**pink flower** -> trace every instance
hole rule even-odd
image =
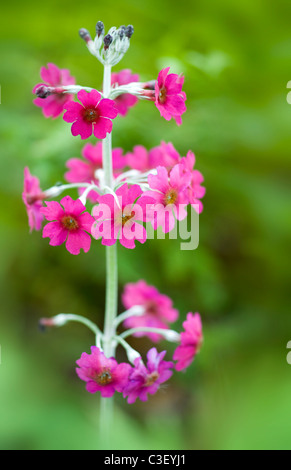
[[[71,76],[69,70],[65,69],[60,69],[52,63],[48,63],[46,68],[42,66],[40,73],[41,77],[44,82],[36,85],[33,90],[33,94],[41,85],[46,85],[54,87],[60,87],[64,85],[75,85],[75,78]],[[62,112],[65,104],[73,99],[73,95],[66,93],[55,93],[57,94],[52,94],[45,99],[39,98],[34,99],[33,101],[35,105],[41,107],[45,117],[50,117],[55,118],[59,116]]]
[[[76,157],[69,160],[66,165],[69,170],[65,175],[66,180],[71,183],[95,183],[98,187],[99,181],[95,172],[103,167],[102,162],[102,142],[98,142],[94,145],[88,142],[82,149],[82,155],[85,161]],[[125,157],[122,156],[122,148],[117,148],[112,150],[113,167],[116,171],[122,169],[126,163]],[[99,194],[93,190],[88,195],[90,200],[94,203],[98,202]],[[79,190],[79,194],[83,194],[84,188]]]
[[[128,84],[132,82],[139,82],[139,74],[131,74],[131,70],[125,69],[117,73],[112,73],[111,78],[111,85],[118,85],[120,86]],[[137,103],[138,99],[134,96],[130,94],[126,93],[117,97],[114,101],[119,114],[125,116],[128,112],[129,108],[134,106]]]
[[[133,185],[129,187],[124,183],[116,192],[116,197],[110,193],[100,196],[98,205],[93,208],[93,215],[97,220],[92,228],[92,235],[97,239],[102,238],[102,244],[110,246],[116,243],[118,238],[123,246],[130,249],[135,248],[135,239],[141,243],[145,243],[147,237],[146,230],[140,222],[147,222],[152,215],[151,211],[154,201],[152,198],[144,196],[142,191],[139,185]]]
[[[50,237],[50,246],[57,246],[66,242],[66,248],[72,255],[78,255],[81,249],[83,249],[85,253],[89,251],[91,244],[91,236],[86,232],[91,232],[91,229],[94,219],[86,210],[86,208],[78,198],[75,202],[70,196],[65,196],[59,203],[55,201],[46,202],[47,206],[42,208],[41,211],[48,221],[52,221],[46,225],[43,230],[43,238]]]
[[[28,167],[25,167],[24,172],[24,189],[22,194],[22,198],[27,210],[30,232],[34,229],[36,230],[40,230],[42,225],[43,218],[43,214],[41,213],[42,203],[45,196],[41,190],[39,180],[37,177],[31,175]]]
[[[184,77],[180,76],[176,74],[168,74],[170,67],[160,70],[158,78],[155,84],[155,106],[159,109],[161,116],[165,118],[168,121],[173,117],[178,125],[181,125],[182,121],[181,116],[186,110],[185,102],[186,98],[186,94],[182,91],[182,87],[184,82]]]
[[[195,156],[192,151],[188,151],[187,155],[181,159],[181,163],[184,165],[186,173],[190,171],[191,177],[190,186],[189,184],[188,193],[189,201],[193,208],[199,213],[201,213],[203,209],[203,205],[200,199],[204,197],[206,191],[204,187],[200,185],[204,182],[204,178],[200,171],[193,169],[195,162]]]
[[[176,349],[174,353],[173,360],[178,361],[174,368],[179,371],[188,367],[192,362],[194,358],[199,351],[202,344],[203,339],[202,334],[202,324],[200,315],[197,313],[193,314],[191,312],[187,314],[187,320],[183,324],[185,331],[181,333],[181,343]]]
[[[134,316],[127,318],[124,322],[124,328],[149,327],[168,329],[168,323],[176,321],[178,317],[178,311],[174,309],[172,300],[167,296],[161,293],[153,286],[148,285],[145,281],[141,280],[136,283],[131,283],[126,285],[122,296],[122,301],[126,309],[129,309],[134,306],[139,305],[144,307],[145,313],[141,316]],[[151,340],[155,342],[159,341],[163,337],[155,333],[141,332],[134,335],[138,337],[143,336],[148,336]]]
[[[154,210],[153,226],[156,231],[158,226],[161,226],[164,233],[170,232],[174,227],[176,219],[180,221],[184,219],[187,215],[186,207],[189,202],[188,194],[186,190],[190,183],[191,175],[189,171],[186,171],[184,165],[178,164],[174,166],[169,175],[167,169],[161,166],[157,167],[157,175],[149,175],[148,181],[151,191],[146,191],[145,195],[155,198],[156,204]]]
[[[148,395],[152,395],[156,393],[160,387],[160,385],[166,381],[171,377],[173,372],[170,369],[174,366],[172,362],[163,361],[166,351],[159,353],[157,352],[156,348],[151,348],[147,354],[147,366],[144,365],[140,357],[134,361],[135,368],[130,372],[128,383],[123,392],[123,397],[128,397],[127,401],[130,405],[135,402],[138,397],[143,402],[148,400]]]
[[[174,166],[180,162],[181,158],[179,154],[175,149],[172,143],[161,142],[159,146],[155,147],[149,151],[146,150],[146,148],[140,145],[134,147],[132,152],[128,152],[125,156],[127,164],[130,168],[135,169],[142,172],[145,172],[155,168],[158,166],[164,166],[170,171]]]
[[[108,133],[111,133],[112,129],[112,120],[117,116],[118,112],[112,100],[108,99],[101,99],[101,95],[96,89],[89,92],[82,90],[77,95],[78,99],[82,104],[75,102],[67,103],[63,108],[67,110],[64,115],[63,118],[66,122],[73,123],[71,129],[72,135],[75,136],[80,135],[82,139],[86,139],[94,133],[94,136],[99,139],[104,139]]]
[[[127,383],[129,374],[132,368],[128,363],[122,363],[118,364],[114,358],[108,358],[95,346],[91,346],[91,354],[83,353],[82,354],[80,359],[75,362],[80,367],[75,369],[80,379],[86,382],[86,390],[91,393],[95,393],[100,391],[102,397],[110,397],[114,395],[115,391],[122,392]]]
[[[128,152],[125,156],[126,161],[128,166],[132,169],[133,169],[137,170],[141,172],[145,172],[153,168],[150,157],[150,154],[145,147],[141,145],[138,145],[133,148],[133,152]]]
[[[181,158],[179,153],[174,147],[172,143],[167,143],[162,141],[159,146],[153,148],[150,152],[150,156],[152,168],[156,168],[158,166],[163,166],[167,168],[168,172],[177,164],[180,163]]]

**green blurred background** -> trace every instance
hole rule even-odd
[[[171,66],[174,73],[184,72],[188,109],[179,128],[174,121],[166,122],[152,103],[140,102],[125,119],[117,118],[114,125],[113,144],[128,151],[138,144],[151,148],[162,141],[172,142],[183,156],[190,148],[197,156],[197,168],[203,172],[207,189],[204,211],[200,217],[200,245],[196,251],[180,251],[180,240],[152,240],[132,251],[119,248],[120,293],[125,283],[144,279],[172,297],[180,313],[179,328],[188,311],[200,311],[203,320],[205,341],[200,355],[185,373],[176,373],[164,389],[146,403],[128,404],[117,396],[112,448],[119,449],[291,449],[291,366],[287,362],[287,343],[291,338],[290,297],[290,192],[291,106],[286,103],[287,83],[291,78],[290,2],[282,0],[206,1],[156,1],[88,2],[52,0],[48,3],[14,1],[1,4],[0,134],[1,138],[0,183],[1,256],[0,271],[1,316],[0,331],[1,356],[0,377],[0,449],[97,449],[100,445],[98,430],[98,397],[87,393],[74,371],[75,362],[83,351],[89,352],[93,339],[89,330],[75,324],[43,334],[38,331],[38,318],[64,312],[87,316],[102,326],[104,305],[105,249],[95,241],[89,254],[73,257],[62,247],[52,247],[36,232],[29,234],[26,212],[21,199],[24,165],[39,177],[43,189],[63,180],[66,159],[79,156],[84,142],[71,136],[69,125],[61,120],[46,120],[32,102],[32,87],[40,81],[39,68],[51,61],[61,68],[69,68],[79,84],[100,88],[103,68],[88,52],[78,33],[79,27],[87,27],[93,35],[96,20],[103,20],[106,27],[131,23],[136,27],[129,51],[114,71],[129,67],[144,80],[155,78],[162,66]],[[136,339],[131,343],[145,353],[150,346],[148,340]]]

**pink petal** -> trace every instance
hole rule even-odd
[[[70,70],[66,69],[61,69],[61,84],[64,85],[74,85],[76,82],[75,78],[70,74]]]
[[[78,221],[80,225],[80,229],[81,227],[83,231],[84,230],[90,233],[91,233],[91,229],[93,224],[95,221],[95,219],[87,212],[84,213],[78,216]]]
[[[80,103],[74,102],[68,102],[64,107],[67,111],[64,113],[63,118],[65,121],[71,123],[77,120],[83,114],[81,114],[84,109],[82,105]]]
[[[64,243],[67,237],[68,231],[59,223],[61,222],[51,222],[44,226],[43,231],[43,235],[42,233],[43,238],[47,238],[46,237],[50,238],[50,243],[48,243],[52,246],[58,246]]]
[[[143,192],[140,186],[136,184],[135,184],[131,186],[130,185],[128,192],[128,202],[134,203],[136,200]]]
[[[80,135],[82,140],[89,138],[92,134],[93,128],[92,123],[84,121],[83,119],[78,119],[77,121],[72,124],[71,131],[73,136],[75,136]]]
[[[61,71],[56,65],[52,63],[48,63],[47,65],[47,69],[44,67],[41,68],[41,70],[40,74],[42,79],[48,84],[55,86],[60,84],[61,82]]]
[[[169,187],[168,172],[166,168],[161,166],[157,167],[157,175],[154,175],[150,174],[148,178],[148,181],[151,188],[152,189],[158,190],[164,193],[166,192]]]
[[[52,221],[60,219],[64,214],[64,212],[62,208],[58,202],[56,201],[46,201],[47,207],[43,207],[39,210],[44,215],[47,220]]]
[[[80,200],[81,199],[73,200],[70,196],[66,196],[61,199],[60,203],[62,204],[64,208],[66,213],[68,213],[73,216],[77,216],[86,210],[86,208]]]
[[[67,102],[64,100],[63,102],[61,101],[53,95],[51,96],[50,96],[44,100],[43,113],[46,118],[50,117],[55,118],[59,116],[63,111],[65,102]]]
[[[76,158],[72,158],[66,163],[67,169],[68,167],[70,171],[69,171],[65,173],[65,177],[68,182],[90,182],[92,178],[92,169],[90,165],[86,162],[85,162],[80,159]]]
[[[74,255],[76,255],[80,254],[80,250],[83,249],[86,254],[89,250],[91,245],[91,238],[89,234],[81,230],[75,231],[77,232],[72,231],[68,233],[68,239],[67,237],[66,247],[69,252]]]
[[[98,110],[100,114],[100,116],[106,117],[112,119],[113,119],[117,116],[118,112],[115,106],[115,104],[113,100],[107,99],[103,99],[99,102],[98,106]]]
[[[82,156],[91,163],[98,166],[102,167],[102,142],[98,142],[94,145],[90,143],[88,143],[83,147],[82,152]]]
[[[83,104],[85,108],[93,108],[97,107],[98,104],[101,99],[101,94],[96,90],[92,90],[89,92],[84,91],[86,90],[82,90],[78,92],[77,96],[79,101]]]
[[[94,128],[93,132],[95,137],[99,139],[103,139],[106,137],[107,133],[111,133],[112,129],[112,122],[110,119],[103,117],[99,117],[97,122],[94,124]]]

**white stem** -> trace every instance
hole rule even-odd
[[[129,361],[134,365],[134,362],[136,359],[141,357],[140,353],[139,353],[134,349],[120,336],[115,336],[115,340],[123,346],[125,350]]]
[[[54,186],[45,191],[44,192],[45,197],[49,198],[56,197],[66,190],[71,189],[82,188],[86,188],[91,187],[91,191],[92,189],[96,191],[100,194],[102,194],[102,190],[97,186],[90,183],[73,183],[71,184],[66,184],[58,186]]]
[[[167,340],[171,342],[179,342],[180,340],[180,334],[173,330],[167,329],[158,328],[150,327],[136,327],[138,328],[133,328],[126,331],[121,334],[120,337],[124,339],[125,338],[136,333],[153,333],[158,334],[162,336]]]
[[[61,313],[51,318],[51,320],[54,324],[54,326],[60,327],[65,325],[69,322],[76,322],[81,323],[89,328],[95,335],[100,337],[101,338],[103,336],[97,325],[88,319],[84,317],[78,315],[72,314],[67,314]]]
[[[137,305],[135,306],[134,306],[122,313],[115,318],[114,323],[115,328],[125,320],[130,317],[135,316],[140,316],[144,315],[145,311],[145,308],[142,306]]]

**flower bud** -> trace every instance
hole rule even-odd
[[[102,21],[98,21],[96,25],[96,34],[99,38],[100,36],[100,35],[104,34],[104,25]]]
[[[62,326],[66,324],[68,320],[68,315],[64,314],[59,314],[55,316],[50,318],[41,318],[39,321],[39,326],[41,329],[45,329],[47,327],[58,327]]]
[[[44,85],[40,85],[35,91],[36,96],[39,98],[44,99],[48,97],[51,93],[49,88],[48,87]]]
[[[104,44],[104,49],[107,50],[111,43],[112,43],[113,39],[111,35],[109,34],[107,34],[104,38],[103,40]]]
[[[134,32],[134,29],[132,25],[128,25],[125,30],[125,35],[130,39],[132,36]]]
[[[82,39],[87,43],[90,41],[92,41],[90,34],[88,30],[84,28],[82,28],[79,30],[79,34]]]
[[[119,30],[118,28],[118,34],[120,39],[124,39],[123,38],[125,34],[126,28],[123,24],[123,26],[120,26]]]
[[[155,86],[156,80],[152,80],[150,81],[149,81],[143,84],[143,88],[146,89],[151,90],[155,90]]]

